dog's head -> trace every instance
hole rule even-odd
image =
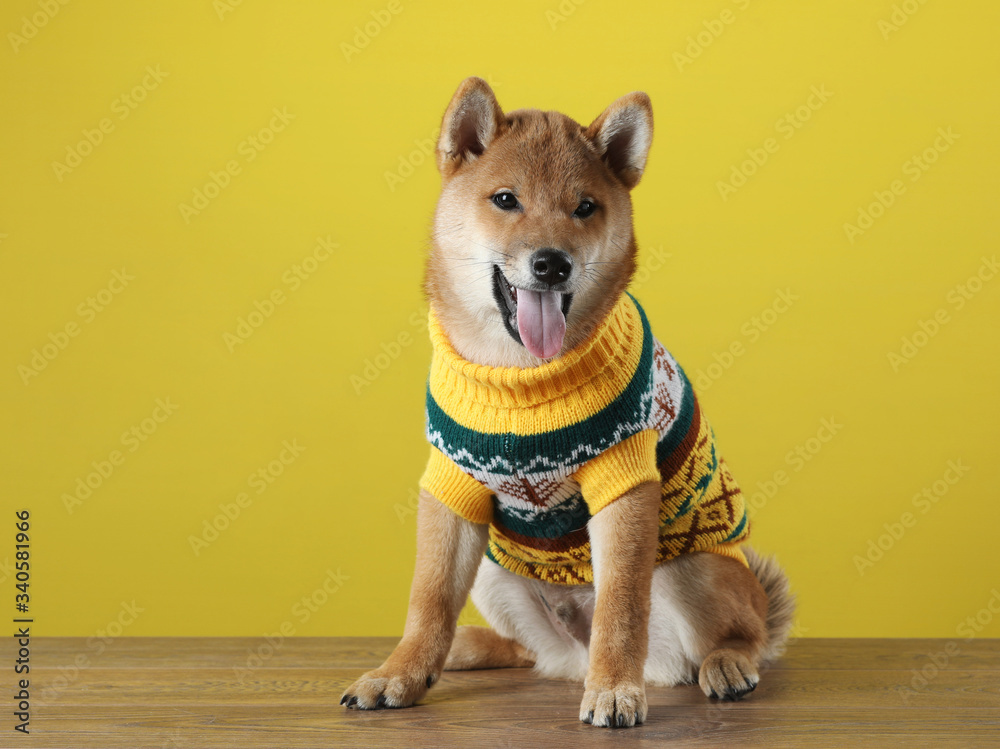
[[[452,343],[467,360],[497,366],[535,366],[581,343],[617,302],[634,272],[636,247],[633,235],[630,193],[643,174],[652,135],[652,111],[648,96],[636,91],[616,100],[586,128],[561,113],[524,109],[504,114],[487,82],[471,77],[460,85],[445,113],[435,156],[444,182],[435,217],[433,246],[427,267],[427,293]]]

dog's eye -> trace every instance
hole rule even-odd
[[[592,215],[596,209],[597,206],[591,201],[587,200],[583,200],[578,206],[574,212],[573,216],[580,218],[586,218]]]
[[[513,210],[519,207],[519,202],[512,192],[504,192],[496,193],[492,198],[495,205],[504,210]]]

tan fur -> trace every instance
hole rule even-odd
[[[768,643],[763,656],[765,660],[774,660],[782,655],[793,623],[795,608],[795,597],[790,591],[788,579],[776,560],[772,557],[763,557],[749,547],[744,547],[750,568],[761,584],[768,602],[766,621],[766,628],[768,632]]]
[[[425,275],[425,291],[457,351],[467,360],[487,365],[532,367],[542,363],[506,333],[492,295],[491,265],[497,263],[514,286],[527,285],[529,256],[540,247],[564,249],[584,272],[576,276],[563,351],[568,351],[587,338],[614,305],[634,271],[637,248],[632,230],[630,187],[638,182],[641,171],[626,161],[618,175],[608,166],[595,140],[601,138],[605,122],[621,135],[624,122],[633,122],[644,112],[651,137],[652,109],[645,94],[633,93],[616,101],[587,129],[561,113],[519,109],[504,116],[486,82],[471,78],[460,87],[445,114],[437,156],[444,180],[434,222],[434,240]],[[466,126],[465,131],[490,133],[488,147],[480,154],[455,152],[455,131],[463,129],[452,121],[457,114],[470,111],[489,120],[486,124]],[[502,188],[513,189],[527,209],[517,216],[498,211],[489,199]],[[584,197],[595,201],[601,208],[585,222],[571,216]],[[476,105],[462,103],[471,96]],[[625,158],[613,151],[618,162]]]
[[[768,601],[761,584],[751,571],[735,560],[705,552],[681,556],[672,562],[684,577],[685,583],[680,592],[690,623],[698,636],[696,649],[705,656],[697,677],[705,695],[735,699],[754,689],[759,679],[758,668],[768,642],[766,620]]]
[[[406,707],[419,699],[440,676],[454,637],[457,619],[474,579],[478,563],[486,548],[486,527],[472,524],[459,517],[425,491],[421,491],[418,505],[417,558],[403,638],[382,666],[361,676],[345,693],[340,703],[365,709],[381,707]]]
[[[668,685],[696,681],[709,696],[735,700],[756,687],[762,661],[779,655],[790,628],[793,604],[785,577],[776,563],[748,551],[749,568],[724,556],[697,551],[655,566],[661,486],[654,482],[635,487],[589,520],[594,585],[563,586],[520,577],[483,558],[487,531],[460,518],[423,491],[418,512],[418,556],[403,639],[384,664],[349,686],[340,703],[362,708],[399,707],[415,703],[443,670],[531,666],[541,674],[585,681],[579,719],[597,726],[632,726],[646,719],[645,683]],[[586,128],[561,113],[521,110],[504,114],[486,82],[474,77],[463,81],[444,114],[436,156],[443,181],[425,279],[425,291],[451,343],[466,360],[490,366],[533,367],[543,363],[508,334],[492,294],[494,264],[519,289],[529,277],[528,257],[543,247],[568,252],[576,268],[564,292],[573,294],[561,355],[586,339],[609,312],[634,273],[636,251],[629,192],[642,177],[652,135],[652,112],[648,97],[638,91],[616,100]],[[491,627],[456,627],[457,616],[469,592]],[[500,190],[513,191],[523,210],[505,213],[491,202]],[[587,219],[572,216],[582,199],[594,201],[600,208]]]
[[[658,482],[649,482],[636,487],[593,516],[588,525],[592,551],[596,598],[590,646],[590,660],[579,719],[597,726],[632,726],[645,720],[647,710],[644,687],[644,668],[648,646],[649,595],[657,548],[661,488]]]
[[[775,607],[789,613],[792,601],[783,594],[769,600],[761,583],[751,571],[733,559],[706,552],[692,552],[654,568],[650,599],[649,642],[645,665],[645,682],[661,687],[697,681],[704,665],[715,651],[730,650],[745,654],[754,667],[746,673],[752,677],[762,662],[773,658],[775,641],[783,641],[788,629],[770,629],[765,618]],[[543,676],[583,680],[590,662],[587,648],[552,620],[549,609],[560,609],[565,617],[594,615],[595,586],[563,586],[520,577],[484,559],[472,591],[473,602],[499,635],[516,640],[536,657],[535,669]],[[726,686],[719,696],[733,699],[746,691]],[[751,550],[744,546],[750,559],[758,559]]]
[[[486,669],[493,668],[527,668],[534,665],[534,660],[526,649],[514,640],[502,637],[491,628],[465,625],[458,628],[444,667],[445,671]]]

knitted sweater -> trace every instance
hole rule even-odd
[[[662,488],[657,564],[691,551],[714,551],[747,563],[738,545],[750,531],[743,496],[723,460],[717,456],[712,429],[702,413],[688,379],[675,360],[652,335],[644,311],[630,295],[624,294],[605,320],[587,341],[560,357],[536,368],[497,368],[469,363],[455,352],[431,310],[429,330],[434,349],[426,403],[427,433],[432,453],[419,485],[466,520],[490,525],[487,558],[524,577],[564,584],[583,584],[593,582],[587,520],[629,490],[646,481],[659,481]]]

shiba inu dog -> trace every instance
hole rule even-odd
[[[596,726],[631,727],[647,719],[646,686],[697,682],[708,697],[738,700],[757,686],[760,664],[781,654],[792,620],[793,600],[780,567],[743,545],[749,529],[742,493],[716,449],[714,435],[681,368],[655,337],[640,304],[625,291],[637,263],[630,193],[643,174],[652,137],[652,108],[646,94],[634,92],[615,101],[586,128],[561,113],[522,109],[504,114],[487,82],[471,77],[460,85],[444,115],[436,156],[443,182],[425,280],[434,353],[427,395],[427,431],[432,453],[420,485],[417,559],[403,638],[382,666],[361,676],[344,694],[340,704],[363,709],[410,706],[448,670],[533,666],[543,676],[584,680],[579,720]],[[469,593],[491,627],[455,627]]]

